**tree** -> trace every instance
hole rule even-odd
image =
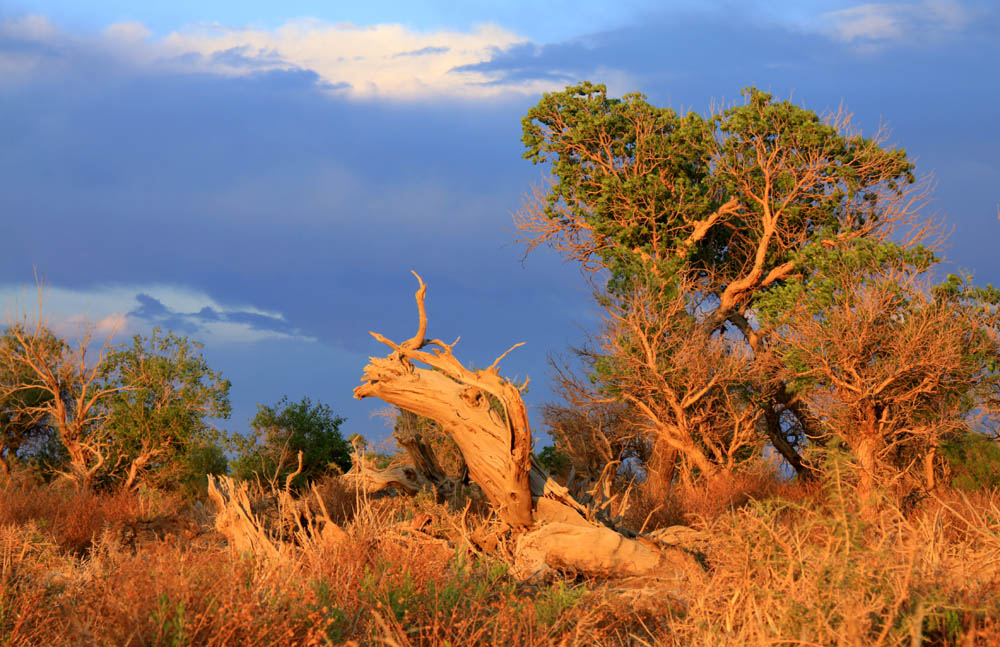
[[[47,441],[54,431],[48,423],[47,407],[54,396],[38,382],[37,373],[21,361],[5,361],[0,366],[0,393],[7,393],[0,400],[0,471],[5,475],[9,473],[12,461],[17,459],[21,449],[37,449]],[[22,357],[24,350],[16,333],[8,329],[0,339],[0,358],[11,358]],[[40,346],[45,347],[44,356],[57,356],[62,354],[65,343],[48,329],[41,331]]]
[[[5,375],[13,377],[0,388],[0,399],[8,403],[21,401],[18,415],[29,420],[46,421],[58,437],[68,456],[69,465],[64,474],[81,488],[89,488],[95,476],[105,464],[108,447],[102,424],[108,413],[102,406],[104,399],[120,390],[121,386],[105,386],[100,381],[101,365],[110,345],[110,333],[98,352],[94,362],[90,348],[94,331],[93,327],[84,327],[75,348],[57,340],[47,325],[41,311],[41,293],[40,289],[38,317],[33,323],[25,316],[8,326],[4,344],[0,344],[0,365]]]
[[[258,404],[258,411],[251,423],[253,434],[237,463],[236,473],[244,479],[253,475],[277,482],[296,472],[294,484],[299,486],[327,472],[331,465],[344,472],[351,468],[351,449],[338,430],[345,419],[334,414],[330,407],[322,403],[313,404],[308,397],[293,403],[286,396],[273,406]],[[297,457],[302,452],[301,470],[298,470]]]
[[[103,429],[109,439],[110,453],[107,472],[113,476],[120,472],[126,487],[132,487],[143,473],[153,474],[159,484],[164,485],[182,479],[192,466],[191,457],[194,452],[204,452],[205,445],[215,445],[214,431],[207,418],[228,418],[231,410],[228,397],[230,382],[211,369],[199,352],[202,346],[168,332],[164,334],[156,327],[148,338],[137,335],[108,354],[101,367],[101,376],[106,389],[116,389],[102,402],[107,412]]]
[[[822,442],[824,429],[804,398],[758,370],[773,341],[758,319],[761,300],[793,279],[809,274],[813,264],[858,240],[868,241],[879,254],[933,243],[934,228],[921,222],[918,211],[928,192],[927,182],[917,180],[904,151],[886,148],[884,130],[867,139],[852,131],[847,113],[826,118],[752,88],[743,92],[747,102],[707,117],[655,107],[638,93],[610,99],[604,86],[585,83],[546,96],[523,118],[525,157],[536,163],[551,163],[551,180],[516,218],[528,248],[549,244],[604,282],[597,295],[608,314],[597,351],[605,357],[595,368],[596,398],[608,397],[632,403],[645,419],[641,424],[665,470],[679,459],[706,475],[733,468],[756,444],[752,437],[762,433],[799,473],[809,469],[800,452],[807,440]]]
[[[608,465],[620,463],[630,459],[646,463],[650,460],[648,444],[636,428],[634,407],[629,403],[595,392],[593,383],[573,369],[566,360],[550,356],[549,361],[554,384],[554,391],[561,401],[557,403],[547,403],[542,406],[542,420],[555,444],[548,454],[567,464],[563,466],[554,464],[549,472],[562,474],[572,467],[574,476],[592,484],[606,474]],[[588,373],[593,374],[602,357],[586,348],[573,348],[573,353]]]
[[[934,488],[937,450],[950,439],[964,436],[976,426],[973,415],[1000,389],[1000,338],[996,308],[1000,294],[991,288],[977,289],[957,276],[933,288],[924,276],[932,259],[926,254],[907,252],[883,256],[877,263],[868,257],[871,247],[859,242],[816,264],[810,276],[792,280],[761,304],[762,319],[773,331],[776,376],[813,409],[828,438],[846,444],[859,463],[859,492],[867,496],[877,486],[895,485],[903,494],[919,484],[926,489]]]

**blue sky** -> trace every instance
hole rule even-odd
[[[549,399],[545,355],[562,351],[596,321],[588,289],[578,272],[550,253],[536,252],[522,264],[509,218],[543,170],[521,159],[520,116],[545,93],[581,79],[607,83],[613,93],[641,90],[657,103],[703,111],[752,84],[821,112],[846,104],[866,133],[888,123],[892,143],[905,148],[938,183],[931,211],[943,214],[954,229],[947,259],[985,281],[999,282],[1000,129],[995,121],[1000,97],[1000,13],[991,2],[932,0],[880,3],[841,2],[509,3],[370,2],[350,6],[316,2],[14,2],[0,10],[0,207],[6,229],[0,255],[0,299],[10,304],[38,270],[50,284],[47,302],[52,319],[69,332],[80,314],[131,335],[159,324],[204,342],[207,359],[233,381],[234,416],[225,427],[244,430],[257,402],[273,403],[284,395],[322,400],[348,419],[343,431],[381,437],[387,430],[371,413],[381,405],[350,399],[368,355],[383,353],[367,330],[405,339],[415,326],[412,268],[428,280],[431,334],[441,338],[463,337],[456,351],[461,359],[483,366],[515,342],[527,341],[501,364],[510,377],[532,377],[529,407]]]

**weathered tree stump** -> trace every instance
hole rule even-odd
[[[372,336],[393,349],[387,357],[372,357],[363,372],[362,384],[353,391],[356,398],[377,397],[397,407],[434,420],[455,440],[467,464],[469,477],[479,486],[499,516],[514,535],[514,574],[527,578],[549,569],[595,576],[654,576],[685,581],[700,577],[701,568],[688,552],[646,537],[631,538],[606,524],[596,522],[594,513],[576,501],[569,491],[548,476],[531,458],[531,431],[520,388],[500,377],[496,365],[519,343],[500,356],[488,369],[467,370],[453,355],[453,344],[426,338],[427,319],[424,301],[427,286],[414,271],[420,284],[416,296],[419,318],[418,334],[400,345],[373,331]]]

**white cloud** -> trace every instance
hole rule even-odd
[[[397,24],[362,26],[328,23],[316,20],[294,20],[274,30],[237,29],[220,26],[196,27],[171,34],[162,40],[162,45],[181,55],[198,52],[210,68],[221,73],[244,74],[254,69],[295,67],[312,70],[333,86],[350,85],[348,92],[356,96],[413,97],[441,94],[494,94],[504,89],[485,86],[491,79],[484,74],[453,72],[454,68],[487,60],[497,51],[525,41],[520,37],[495,25],[481,25],[468,32],[447,31],[417,32]]]
[[[296,19],[274,29],[239,28],[218,24],[192,25],[157,39],[143,23],[113,23],[98,35],[81,36],[59,31],[46,18],[34,16],[0,23],[0,36],[48,47],[50,51],[69,52],[77,50],[108,55],[124,65],[241,76],[272,70],[310,70],[331,90],[360,98],[422,99],[442,96],[484,98],[508,92],[537,93],[551,88],[552,83],[538,80],[501,82],[492,73],[456,69],[490,60],[496,53],[526,42],[525,38],[496,25],[483,24],[466,31],[442,30],[421,32],[396,23],[361,26],[310,19]],[[28,47],[17,53],[0,53],[0,76],[33,70],[42,58]]]
[[[284,339],[312,342],[317,340],[289,327],[283,314],[246,305],[223,304],[196,290],[172,285],[154,284],[125,286],[120,285],[78,290],[56,287],[46,287],[43,294],[43,313],[48,325],[60,335],[73,338],[90,326],[98,337],[111,334],[120,339],[136,333],[145,333],[156,324],[183,326],[178,332],[204,343],[251,343],[265,340]],[[24,316],[33,321],[38,311],[37,291],[34,286],[0,285],[0,301],[3,305],[7,322],[17,320]],[[143,312],[139,296],[153,298],[165,309],[160,313]],[[245,321],[248,314],[255,319],[258,326]],[[200,315],[206,309],[212,314],[211,318]]]
[[[825,30],[835,39],[849,43],[858,41],[871,42],[903,41],[958,31],[966,26],[971,20],[971,12],[954,0],[924,0],[917,3],[870,3],[822,14],[821,19]]]

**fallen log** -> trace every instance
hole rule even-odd
[[[433,483],[412,465],[397,465],[380,469],[365,465],[360,465],[356,462],[354,467],[343,475],[343,479],[364,493],[373,494],[388,489],[396,489],[410,495],[416,494],[423,489],[434,487]]]
[[[440,466],[433,452],[415,432],[394,433],[394,438],[406,451],[410,459],[410,464],[393,464],[379,469],[366,454],[363,442],[355,443],[351,458],[353,467],[341,477],[355,488],[368,494],[373,494],[389,489],[395,489],[411,496],[425,489],[431,490],[436,494],[439,501],[445,500],[456,492],[465,479],[466,471],[463,464],[462,474],[457,477],[448,477]],[[411,418],[410,423],[417,418],[412,412],[403,411],[400,418]]]
[[[415,295],[419,317],[418,330],[413,338],[398,344],[373,331],[372,336],[392,349],[387,357],[371,357],[363,373],[362,384],[354,389],[355,398],[377,397],[392,405],[436,421],[458,446],[467,465],[469,478],[479,486],[499,517],[513,534],[515,543],[513,572],[525,578],[550,569],[596,576],[655,575],[687,580],[700,576],[700,566],[688,552],[647,538],[634,539],[596,520],[595,513],[582,505],[531,458],[531,431],[521,392],[526,384],[518,387],[500,376],[496,366],[518,343],[483,370],[469,370],[454,357],[453,344],[426,338],[427,318],[425,307],[426,284],[414,271],[420,286]]]

